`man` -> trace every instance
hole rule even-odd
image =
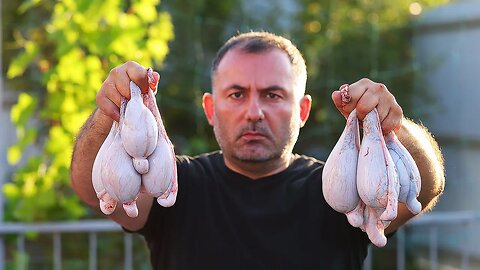
[[[151,252],[153,269],[360,269],[367,252],[369,241],[365,233],[349,225],[346,217],[329,207],[322,194],[322,173],[323,163],[312,158],[292,153],[300,129],[308,119],[311,106],[311,96],[305,95],[306,75],[305,62],[296,47],[287,39],[266,32],[251,32],[232,37],[219,51],[212,67],[212,92],[203,96],[203,107],[208,121],[212,126],[221,150],[196,157],[177,156],[179,190],[176,204],[169,208],[162,208],[148,195],[141,193],[138,198],[139,217],[130,219],[119,206],[110,217],[128,230],[144,235]],[[370,111],[377,107],[384,134],[394,130],[418,164],[422,179],[422,189],[419,199],[426,211],[432,208],[444,187],[443,161],[437,145],[426,130],[403,117],[402,110],[385,86],[367,79],[362,79],[348,86],[350,99],[342,102],[342,94],[336,90],[332,95],[332,100],[342,115],[347,116],[355,107],[361,120]],[[146,69],[135,62],[128,62],[111,71],[97,95],[98,108],[87,121],[78,136],[72,161],[72,184],[81,199],[97,210],[98,202],[91,183],[91,170],[95,156],[110,128],[113,119],[118,121],[121,96],[129,97],[129,80],[134,81],[145,92],[148,86]],[[385,231],[389,235],[413,216],[402,203],[399,207],[398,216]]]

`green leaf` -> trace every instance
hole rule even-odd
[[[3,185],[3,191],[7,198],[11,199],[18,198],[18,197],[20,193],[18,187],[12,183],[7,183]]]
[[[48,153],[54,154],[61,153],[66,150],[68,150],[72,148],[71,146],[73,141],[73,139],[71,135],[65,132],[64,128],[60,126],[55,126],[50,129],[49,135],[49,139],[46,143],[45,147]]]
[[[17,145],[12,145],[14,146],[10,146],[7,151],[7,162],[11,165],[16,165],[20,160],[22,155],[22,151],[21,147]]]
[[[62,115],[61,119],[66,131],[67,131],[71,134],[77,134],[83,124],[90,115],[92,111],[83,111],[83,112],[72,114],[66,114]]]
[[[160,1],[142,0],[140,1],[134,1],[133,5],[132,6],[133,11],[145,22],[149,23],[154,21],[157,17],[157,11],[155,7],[158,2]]]
[[[27,93],[20,93],[17,103],[13,106],[12,105],[11,114],[11,119],[12,123],[16,125],[16,126],[25,125],[32,116],[36,108],[37,102],[32,95],[31,95]]]
[[[16,165],[20,160],[26,147],[32,143],[33,142],[34,142],[37,137],[37,133],[38,131],[34,127],[30,127],[26,129],[25,130],[24,126],[20,126],[18,127],[17,128],[17,136],[19,140],[17,143],[9,147],[7,153],[7,160],[10,165]]]
[[[41,0],[27,0],[23,2],[18,9],[18,10],[20,14],[24,13],[28,10],[37,5],[40,4]]]
[[[39,53],[39,49],[37,45],[33,42],[26,42],[24,47],[25,51],[19,54],[10,64],[8,68],[7,74],[7,78],[11,79],[16,77],[22,75],[27,67],[38,54]]]

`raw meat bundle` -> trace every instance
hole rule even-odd
[[[420,213],[422,206],[417,199],[421,185],[420,175],[414,160],[392,131],[385,138],[382,133],[377,110],[375,109],[367,114],[363,122],[363,137],[360,145],[358,121],[355,110],[349,116],[346,127],[337,143],[326,161],[322,176],[324,197],[329,205],[337,211],[346,214],[349,223],[355,227],[359,227],[368,234],[369,238],[376,246],[383,247],[387,242],[384,231],[397,216],[398,201],[406,203],[408,209],[414,214]]]
[[[131,98],[128,102],[124,97],[121,102],[120,115],[120,122],[113,122],[110,132],[96,156],[92,170],[92,182],[100,203],[100,208],[104,214],[111,214],[115,209],[117,202],[121,203],[128,216],[135,218],[138,214],[136,202],[139,192],[146,192],[157,198],[158,203],[165,207],[172,206],[175,202],[178,188],[175,155],[173,145],[167,135],[151,88],[143,96],[137,85],[130,81]],[[156,86],[156,81],[151,82],[153,77],[149,69],[149,86]]]

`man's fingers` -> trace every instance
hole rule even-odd
[[[97,94],[97,104],[100,109],[101,112],[116,121],[119,122],[120,117],[119,108],[115,103],[108,99],[104,97],[99,100],[99,96]]]
[[[363,120],[367,114],[375,108],[379,103],[379,97],[369,89],[367,89],[363,94],[361,98],[357,103],[355,108],[356,108],[358,119]]]
[[[393,119],[386,123],[386,127],[384,129],[383,126],[383,121],[382,124],[382,129],[383,129],[385,133],[387,133],[392,130],[397,131],[401,128],[403,117],[403,111],[401,107],[399,106],[392,106],[386,119],[389,119],[391,116],[392,118]]]
[[[395,98],[392,94],[387,91],[386,90],[384,95],[383,94],[382,102],[379,102],[377,106],[377,111],[378,111],[382,129],[383,133],[386,134],[393,130],[397,130],[398,131],[401,126],[403,115],[403,111],[399,104],[397,103]]]
[[[402,117],[398,117],[398,115],[392,110],[390,110],[386,117],[382,120],[384,121],[381,120],[381,124],[382,132],[383,134],[387,134],[392,131],[392,130],[397,131],[400,129],[402,121]]]
[[[147,76],[147,68],[144,67],[137,63],[133,61],[129,61],[124,64],[125,68],[125,72],[128,78],[132,81],[140,88],[142,93],[146,93],[147,92],[149,88],[149,84]],[[129,81],[127,85],[129,91]]]
[[[115,82],[115,87],[120,93],[120,94],[130,100],[130,81],[133,81],[141,90],[143,94],[149,89],[149,85],[147,77],[147,69],[139,64],[133,61],[128,61],[128,62],[111,70],[109,75],[107,79]]]
[[[106,84],[106,91],[109,97],[113,98],[117,95],[113,93],[116,92],[121,96],[125,97],[130,100],[130,79],[128,75],[124,66],[120,66],[111,70],[106,82],[103,84]],[[120,102],[120,99],[115,99],[117,100],[112,99],[113,102],[119,106]]]
[[[363,120],[367,114],[375,108],[377,109],[381,123],[382,130],[385,134],[393,130],[397,131],[400,129],[403,116],[403,112],[402,109],[396,101],[394,96],[390,93],[384,84],[374,82],[369,79],[364,78],[348,86],[348,91],[344,90],[346,85],[342,85],[339,90],[332,93],[332,99],[334,104],[343,116],[347,118],[349,113],[356,108],[358,119]],[[347,103],[344,96],[342,103],[342,88],[351,98]]]
[[[362,98],[363,100],[363,96],[368,89],[368,86],[372,83],[370,80],[366,79],[362,79],[348,86],[349,91],[348,91],[351,98],[350,97],[350,102],[349,102],[343,106],[343,110],[348,113],[349,113],[355,109],[357,109],[357,115],[358,113],[358,109],[357,104]],[[363,119],[366,114],[364,114],[361,118],[360,117],[358,118]]]
[[[103,83],[99,92],[97,93],[96,100],[97,105],[104,114],[110,117],[114,120],[119,121],[119,114],[120,102],[122,97],[121,93],[117,89],[114,82],[112,82],[110,77]]]
[[[376,107],[379,115],[379,119],[381,123],[386,119],[389,113],[390,109],[390,105],[385,103],[379,103]]]
[[[122,97],[130,99],[130,82],[133,81],[140,88],[143,93],[147,92],[150,87],[155,92],[160,76],[157,72],[153,72],[150,68],[147,74],[147,69],[134,61],[129,61],[122,65],[114,68],[113,68],[99,90],[96,97],[97,106],[98,106],[102,113],[108,116],[114,120],[119,122],[119,110]]]
[[[115,104],[118,108],[120,108],[120,104],[122,96],[123,96],[120,91],[120,90],[117,89],[116,84],[117,83],[113,82],[106,81],[102,86],[100,91],[98,92],[97,97],[97,104],[101,103],[103,101],[100,99],[104,98],[109,100]]]
[[[122,65],[114,68],[110,72],[107,78],[102,85],[100,90],[97,94],[96,100],[98,106],[103,113],[108,116],[117,121],[119,120],[119,110],[122,97],[130,99],[130,81],[132,81],[142,89],[142,92],[146,92],[148,89],[147,69],[133,61],[129,61]],[[153,75],[154,78],[159,78],[158,72],[157,75]]]

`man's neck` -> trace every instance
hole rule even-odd
[[[237,159],[231,158],[227,158],[224,154],[224,161],[226,166],[233,171],[255,180],[275,174],[287,169],[294,159],[294,156],[291,152],[283,157],[277,159],[266,161],[252,162],[242,161]]]

